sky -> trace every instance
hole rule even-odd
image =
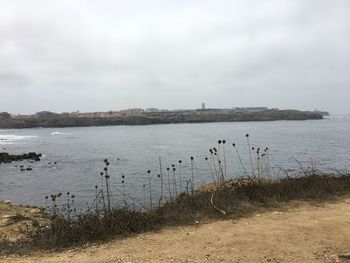
[[[57,112],[117,110],[131,108],[144,108],[181,109],[200,108],[203,101],[208,108],[223,108],[253,106],[277,107],[282,109],[325,110],[335,113],[350,113],[350,1],[346,0],[178,0],[130,0],[126,1],[112,0],[58,0],[54,1],[32,0],[0,0],[0,111],[28,114],[44,110]]]

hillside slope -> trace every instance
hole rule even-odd
[[[296,262],[350,262],[338,257],[339,253],[350,251],[350,198],[344,198],[337,201],[311,205],[305,202],[294,202],[279,210],[262,212],[248,218],[233,220],[212,222],[188,227],[167,228],[156,233],[143,234],[121,240],[112,241],[101,245],[92,245],[85,248],[75,249],[59,253],[36,252],[28,256],[0,258],[0,262],[149,262]]]

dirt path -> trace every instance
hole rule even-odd
[[[180,228],[168,228],[156,233],[149,233],[97,246],[91,246],[87,248],[67,251],[60,253],[37,253],[29,256],[14,258],[1,258],[0,262],[121,262],[275,262],[293,262],[297,263],[316,262],[350,262],[338,257],[338,253],[350,252],[350,197],[336,202],[330,202],[317,206],[311,206],[303,203],[299,207],[291,206],[287,209],[257,214],[252,217],[233,221],[231,220]]]

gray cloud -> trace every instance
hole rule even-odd
[[[161,1],[94,1],[82,0],[40,1],[0,0],[0,99],[1,111],[32,113],[39,110],[68,111],[76,110],[87,111],[119,109],[134,107],[187,108],[199,107],[202,101],[213,107],[250,106],[261,106],[308,109],[320,108],[335,112],[350,113],[350,77],[348,73],[350,66],[350,21],[348,17],[350,2],[345,0],[247,1],[220,0],[184,1],[175,0]]]

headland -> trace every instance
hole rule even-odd
[[[46,111],[39,112],[32,115],[11,115],[6,112],[0,113],[0,127],[5,129],[12,128],[59,127],[107,126],[110,125],[142,125],[159,124],[182,123],[228,122],[259,121],[296,120],[316,120],[323,119],[322,112],[291,110],[270,109],[265,107],[249,107],[247,108],[212,109],[175,110],[144,109],[132,109],[120,111],[97,112],[79,113],[81,112],[61,113],[57,113]]]

